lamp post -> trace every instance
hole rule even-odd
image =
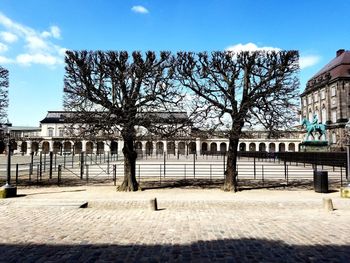
[[[9,124],[5,124],[5,126],[3,130],[6,144],[7,148],[7,174],[6,183],[0,190],[0,197],[5,198],[11,197],[15,197],[17,194],[17,187],[12,186],[11,183],[11,146],[10,133]]]

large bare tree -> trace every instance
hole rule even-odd
[[[125,51],[92,52],[84,51],[67,51],[66,56],[66,71],[64,85],[64,105],[66,109],[75,111],[75,123],[85,123],[83,130],[87,130],[90,134],[95,132],[107,134],[113,134],[118,129],[124,142],[123,152],[124,156],[124,180],[118,189],[122,191],[134,191],[139,189],[135,174],[135,165],[137,154],[134,148],[134,143],[137,135],[136,129],[141,126],[151,131],[174,131],[168,127],[172,123],[177,123],[176,115],[170,114],[166,115],[166,121],[169,125],[164,125],[164,117],[154,113],[160,111],[167,112],[176,108],[176,104],[181,100],[181,96],[175,92],[171,81],[173,74],[174,57],[168,52],[160,52],[159,55],[149,51],[144,54],[140,52],[129,53]],[[160,124],[157,128],[153,127],[156,123]]]
[[[8,100],[8,96],[9,78],[9,74],[8,70],[0,66],[0,122],[1,124],[5,123],[7,116]]]
[[[229,141],[225,182],[223,188],[227,191],[237,191],[237,153],[239,140],[242,134],[242,130],[245,126],[262,127],[270,132],[285,127],[290,127],[295,120],[299,81],[297,75],[299,67],[298,62],[299,54],[295,51],[286,51],[274,52],[270,51],[242,52],[236,53],[228,52],[196,53],[179,52],[177,56],[176,72],[178,81],[191,92],[191,96],[197,98],[191,100],[200,105],[195,108],[200,110],[207,120],[207,124],[217,129],[226,130]],[[209,119],[214,120],[209,123]]]

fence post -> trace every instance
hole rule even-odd
[[[262,165],[262,180],[264,186],[264,165]]]
[[[254,167],[253,166],[254,170],[254,181],[256,178],[256,159],[254,155],[253,161]]]
[[[53,152],[50,152],[49,155],[50,160],[49,175],[49,179],[52,179],[53,166],[52,168],[53,164]]]
[[[84,169],[84,152],[81,152],[80,159],[80,177],[81,181],[83,179]]]
[[[46,153],[44,153],[44,172],[46,172]]]
[[[89,177],[88,179],[89,175],[89,166],[90,165],[86,164],[86,181],[88,184]]]
[[[63,153],[64,160],[64,164],[63,166],[65,169],[66,165],[66,155],[67,154]]]
[[[16,185],[18,185],[18,178],[19,166],[17,162],[16,167]]]
[[[212,164],[210,164],[210,181],[212,181]]]
[[[195,154],[193,157],[193,175],[195,180],[195,175],[196,175],[195,171],[196,167]]]
[[[138,166],[139,174],[138,172],[139,180],[139,184],[140,182],[140,163]]]
[[[40,164],[37,164],[37,184],[39,182],[39,178],[40,168]]]
[[[31,152],[31,159],[30,168],[29,175],[32,175],[33,171],[33,166],[34,156],[34,152]]]
[[[284,169],[285,179],[287,179],[287,167],[286,160],[284,160]]]
[[[114,186],[116,186],[116,164],[114,164],[113,167],[113,178]]]
[[[57,180],[58,187],[60,185],[61,177],[61,173],[62,169],[61,165],[58,165],[58,182]]]
[[[72,154],[72,159],[71,166],[73,169],[74,165],[74,150]],[[74,146],[73,145],[73,147],[74,147]]]
[[[42,152],[40,152],[40,171],[39,169],[40,174],[40,178],[41,180],[42,172]]]
[[[110,173],[110,169],[109,164],[110,166],[109,162],[109,158],[108,157],[110,156],[107,156],[107,172],[108,176]]]
[[[161,184],[161,180],[162,168],[162,164],[160,164],[160,172],[159,170],[160,174],[159,173],[160,177],[159,175],[160,178],[160,186]]]
[[[54,166],[56,172],[57,162],[57,153],[55,153]]]
[[[166,152],[164,152],[164,179],[166,175]]]

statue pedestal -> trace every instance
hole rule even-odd
[[[329,148],[328,141],[303,141],[300,145],[300,151],[303,152],[325,152],[329,151]]]

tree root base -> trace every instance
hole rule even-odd
[[[123,183],[122,185],[117,186],[117,187],[116,191],[121,192],[129,192],[142,191],[142,189],[138,184],[132,185],[128,185]]]

